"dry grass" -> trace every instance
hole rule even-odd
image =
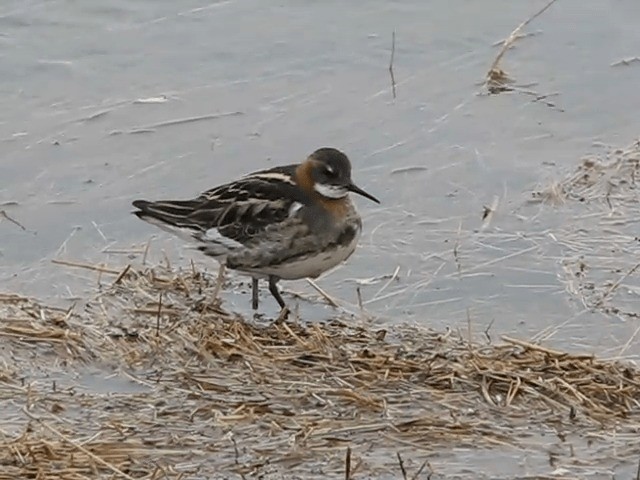
[[[575,170],[559,180],[555,180],[547,186],[534,191],[530,203],[543,205],[552,205],[569,211],[573,221],[558,227],[553,234],[553,240],[566,250],[567,254],[562,260],[565,288],[573,296],[578,299],[585,309],[604,313],[625,321],[640,318],[637,309],[637,296],[640,292],[640,286],[637,273],[639,247],[637,221],[640,210],[640,192],[637,179],[640,174],[640,141],[636,141],[626,148],[615,148],[598,155],[589,156],[583,159]]]
[[[485,84],[490,93],[498,93],[513,90],[508,86],[514,82],[500,66],[501,61],[506,53],[515,43],[518,39],[524,36],[521,32],[523,28],[529,24],[535,19],[541,15],[554,4],[557,0],[551,0],[536,12],[518,25],[505,40],[501,42],[501,47],[492,64],[486,76]]]
[[[523,28],[529,24],[535,19],[541,15],[554,4],[557,0],[551,0],[536,12],[518,25],[505,40],[501,42],[501,47],[486,75],[485,84],[490,93],[498,93],[513,90],[508,86],[514,82],[500,66],[501,60],[509,49],[514,45],[516,41],[524,36],[521,32]]]
[[[586,203],[600,202],[606,206],[608,210],[613,210],[615,206],[632,204],[637,205],[640,198],[637,188],[640,172],[640,141],[636,141],[627,148],[614,149],[601,156],[591,156],[584,158],[576,170],[565,178],[543,189],[534,192],[532,201],[545,203],[560,204],[570,200]]]
[[[514,92],[525,95],[531,98],[533,102],[537,102],[559,111],[564,111],[556,105],[550,98],[556,96],[557,93],[541,94],[530,88],[534,84],[524,85],[517,85],[513,79],[506,70],[501,67],[501,63],[507,51],[512,48],[519,39],[532,35],[532,34],[522,34],[523,29],[549,9],[557,0],[550,0],[545,5],[521,23],[502,41],[494,44],[501,47],[490,67],[487,73],[483,84],[489,94],[497,94],[505,92]]]
[[[68,310],[49,308],[15,295],[0,295],[0,335],[4,352],[0,372],[0,410],[4,412],[0,429],[0,479],[29,478],[47,479],[122,478],[130,479],[259,477],[264,478],[431,478],[438,471],[425,462],[432,453],[452,448],[530,449],[532,432],[549,429],[595,435],[614,429],[620,438],[640,429],[640,372],[630,364],[601,361],[589,355],[572,355],[507,337],[499,344],[476,345],[450,332],[440,333],[413,326],[374,329],[343,319],[314,324],[247,321],[222,309],[210,294],[218,287],[195,270],[181,275],[159,267],[142,271],[131,268],[111,269],[118,280],[84,305]],[[640,453],[640,439],[632,435],[617,457]]]

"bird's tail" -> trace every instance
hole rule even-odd
[[[206,255],[214,257],[223,257],[233,251],[244,246],[230,238],[222,236],[216,227],[204,223],[203,219],[193,214],[199,205],[199,201],[188,200],[150,202],[143,200],[135,200],[132,205],[138,209],[132,212],[141,219],[185,240],[192,244],[196,243],[195,247]]]
[[[142,200],[135,200],[132,205],[138,209],[131,212],[139,218],[162,229],[189,241],[193,241],[195,237],[202,233],[204,229],[202,225],[192,218],[190,216],[197,204],[197,202],[190,200],[163,201],[153,202]]]
[[[201,229],[201,225],[190,217],[196,207],[197,203],[192,200],[160,201],[156,202],[152,202],[144,200],[137,200],[132,203],[138,210],[132,212],[141,219],[147,221],[159,221],[175,227],[184,228]]]

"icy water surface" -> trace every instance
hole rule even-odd
[[[495,45],[545,2],[537,1],[426,1],[312,2],[111,0],[99,2],[4,0],[0,14],[0,208],[27,228],[25,232],[5,219],[0,224],[0,288],[47,298],[75,297],[96,284],[96,274],[74,272],[51,264],[52,258],[122,266],[131,260],[124,254],[104,253],[144,245],[155,230],[129,214],[134,198],[186,197],[247,172],[281,163],[297,162],[320,145],[340,147],[351,157],[356,181],[383,201],[381,207],[357,198],[366,225],[360,248],[347,265],[318,281],[322,287],[343,302],[356,305],[356,287],[360,284],[366,311],[386,321],[413,321],[439,328],[470,326],[477,336],[491,324],[490,335],[507,333],[527,338],[552,331],[549,341],[556,346],[616,356],[638,355],[637,317],[587,312],[579,294],[565,287],[567,273],[585,253],[619,259],[626,268],[602,271],[601,286],[617,282],[638,259],[632,231],[623,249],[612,254],[604,240],[587,252],[560,238],[579,234],[606,238],[595,212],[576,202],[555,207],[526,204],[532,190],[576,169],[581,157],[631,143],[639,132],[637,112],[640,63],[613,65],[620,60],[638,55],[640,10],[636,0],[560,1],[524,29],[528,34],[509,50],[501,64],[519,85],[539,94],[480,95],[481,83],[499,48]],[[173,263],[187,267],[192,254],[161,233],[151,249],[158,259],[164,249]],[[394,68],[398,98],[392,96],[388,69],[393,30],[396,34]],[[225,295],[230,308],[248,312],[249,295],[232,293]],[[331,315],[331,311],[302,301],[301,312],[315,318]],[[481,224],[484,207],[497,201],[497,211],[488,225]],[[633,274],[622,282],[625,294],[635,299]],[[264,312],[275,314],[274,302],[265,295]],[[304,282],[286,284],[287,289],[310,291]]]

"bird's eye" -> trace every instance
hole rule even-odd
[[[330,167],[325,167],[324,171],[325,175],[329,178],[336,178],[337,176],[337,175],[334,169]]]

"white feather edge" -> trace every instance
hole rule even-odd
[[[211,255],[215,248],[221,248],[220,254],[214,256],[224,256],[234,250],[245,248],[242,244],[220,234],[217,229],[213,228],[203,232],[187,228],[178,227],[167,224],[153,217],[144,217],[144,221],[155,226],[190,243],[189,248],[208,247]]]

